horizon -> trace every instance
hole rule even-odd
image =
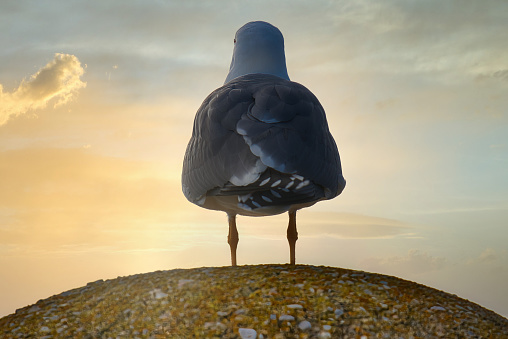
[[[402,3],[397,1],[327,2],[225,2],[147,3],[129,0],[119,5],[99,2],[72,4],[57,1],[0,3],[0,25],[3,29],[0,76],[0,309],[0,318],[52,295],[85,285],[92,281],[168,269],[230,265],[227,214],[200,208],[185,200],[180,183],[182,161],[197,109],[206,96],[224,83],[231,61],[234,33],[247,21],[264,20],[279,28],[284,37],[287,67],[290,79],[311,89],[324,107],[331,132],[337,144],[347,185],[341,196],[299,211],[296,263],[338,267],[396,276],[451,293],[508,317],[508,299],[505,284],[508,279],[508,178],[505,172],[508,164],[508,48],[503,42],[508,28],[508,3],[500,1],[474,2],[453,1],[444,5],[437,1]],[[238,265],[288,263],[290,250],[286,238],[287,214],[263,218],[238,217]]]

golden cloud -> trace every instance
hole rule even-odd
[[[87,84],[80,79],[84,73],[84,69],[76,56],[68,54],[56,53],[54,59],[27,80],[23,80],[17,89],[10,93],[4,93],[2,85],[0,83],[0,126],[6,123],[10,117],[24,114],[29,111],[44,108],[48,102],[54,99],[56,100],[55,107],[66,103],[73,98],[78,90]]]

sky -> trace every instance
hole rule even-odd
[[[188,202],[182,194],[180,181],[182,162],[196,112],[204,98],[223,83],[228,72],[236,29],[249,21],[264,20],[278,27],[284,35],[289,78],[308,87],[321,101],[340,153],[347,186],[341,196],[298,212],[297,263],[341,267],[397,276],[449,292],[470,300],[508,317],[508,245],[508,84],[508,3],[502,0],[398,1],[176,1],[20,1],[0,2],[0,172],[0,317],[50,296],[97,280],[167,269],[230,265],[226,214],[202,209]],[[289,255],[286,233],[287,214],[260,218],[238,217],[238,264],[288,263]]]

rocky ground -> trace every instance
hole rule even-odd
[[[0,338],[313,338],[508,338],[508,320],[478,305],[450,294],[394,277],[330,267],[275,265],[185,269],[155,272],[90,283],[84,287],[64,292],[17,311],[13,314],[0,319]]]

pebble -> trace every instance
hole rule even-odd
[[[29,308],[27,313],[31,313],[36,312],[42,310],[36,305],[33,306]]]
[[[429,309],[431,310],[438,311],[446,311],[446,309],[440,306],[433,306]]]
[[[293,316],[289,315],[282,315],[279,317],[279,321],[293,321],[296,319]]]
[[[163,292],[159,289],[154,289],[154,290],[150,292],[153,296],[156,299],[160,299],[164,298],[168,296],[169,295]]]
[[[302,309],[303,307],[302,305],[296,304],[291,304],[286,306],[289,308],[292,309]]]
[[[303,321],[301,321],[298,326],[301,329],[299,330],[305,331],[312,328],[312,326],[310,322],[305,320]]]
[[[239,328],[239,333],[241,338],[244,339],[256,339],[257,335],[257,333],[254,329],[246,328]]]

